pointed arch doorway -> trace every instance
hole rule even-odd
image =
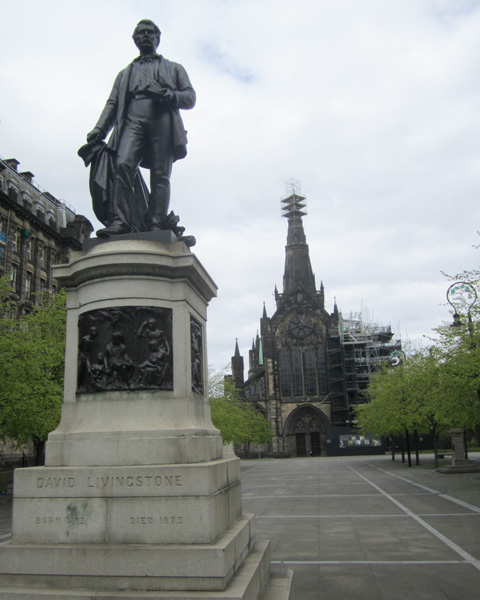
[[[285,437],[287,453],[293,456],[326,456],[326,443],[327,431],[329,424],[327,417],[321,411],[314,407],[304,405],[292,411],[288,417],[285,424]]]

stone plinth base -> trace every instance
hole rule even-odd
[[[221,436],[211,422],[207,389],[206,308],[216,292],[215,284],[188,247],[161,234],[145,234],[86,245],[83,252],[73,253],[69,264],[55,267],[55,276],[67,290],[67,333],[64,402],[59,426],[48,436],[45,467],[18,469],[15,474],[12,539],[0,545],[0,599],[5,600],[152,600],[169,599],[288,600],[291,596],[291,572],[270,577],[270,543],[255,543],[253,515],[242,515],[239,459],[223,452]]]
[[[89,589],[81,588],[72,589],[70,577],[65,586],[51,587],[39,578],[27,580],[20,575],[13,577],[4,577],[0,580],[2,600],[144,600],[219,600],[223,598],[230,600],[293,600],[292,591],[292,571],[269,573],[270,554],[268,542],[254,544],[251,552],[238,569],[225,589],[221,591],[164,591],[160,589],[149,591],[145,589],[130,590],[126,588],[118,590],[104,589],[109,576],[98,577],[98,587]],[[137,585],[144,586],[149,580],[148,575],[143,575]],[[0,552],[2,552],[4,544],[0,546]],[[209,564],[205,561],[203,567]]]
[[[0,560],[1,566],[0,585],[5,586],[62,588],[77,589],[153,591],[189,591],[224,590],[254,546],[253,518],[250,514],[235,523],[217,543],[208,545],[152,545],[132,545],[77,544],[73,545],[19,544],[12,542],[0,545]],[[258,558],[269,563],[268,546],[264,546]]]
[[[450,474],[471,473],[480,472],[480,466],[478,462],[468,460],[464,460],[462,464],[457,464],[460,462],[457,460],[455,465],[446,466],[436,469],[439,473]]]
[[[480,472],[480,464],[476,462],[465,459],[465,454],[464,431],[458,428],[454,428],[449,431],[451,437],[453,450],[452,460],[452,464],[437,469],[437,472],[448,474],[456,474],[465,473]]]
[[[12,540],[0,545],[0,598],[16,600],[51,599],[148,599],[187,598],[243,600],[258,600],[268,591],[269,600],[288,600],[291,596],[291,572],[270,577],[270,543],[255,543],[254,516],[241,514],[241,495],[238,458],[229,454],[221,460],[192,464],[95,467],[39,467],[16,470]]]
[[[206,463],[149,466],[103,467],[40,467],[17,470],[15,474],[15,491],[13,509],[13,544],[210,544],[216,542],[224,532],[234,524],[241,515],[241,493],[239,475],[239,460],[233,457]]]

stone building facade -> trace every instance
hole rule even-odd
[[[67,263],[70,250],[81,250],[83,239],[90,237],[93,228],[89,220],[75,213],[65,202],[57,199],[50,193],[42,189],[33,182],[34,175],[28,171],[21,172],[17,169],[20,163],[15,159],[0,160],[0,277],[9,273],[11,290],[11,296],[16,302],[17,315],[27,312],[42,301],[42,295],[56,292],[57,283],[52,274],[52,266],[57,263]]]
[[[42,189],[33,182],[34,176],[31,172],[18,172],[19,161],[15,159],[0,159],[0,277],[8,274],[10,281],[10,296],[14,301],[15,310],[8,316],[13,319],[32,310],[37,305],[41,304],[45,295],[53,294],[59,287],[52,273],[52,265],[67,262],[70,250],[80,250],[84,239],[90,237],[93,228],[89,220],[73,211],[65,202],[57,199],[50,193]],[[8,465],[24,466],[25,454],[29,460],[32,447],[19,447],[7,439],[0,447],[0,470],[8,458]]]
[[[359,403],[368,401],[366,390],[372,373],[386,360],[393,360],[402,354],[400,341],[392,341],[393,335],[391,328],[363,323],[361,317],[344,319],[336,304],[330,314],[325,307],[325,293],[323,282],[317,290],[302,220],[306,214],[304,197],[294,192],[282,201],[284,216],[288,221],[288,229],[282,294],[275,288],[276,311],[271,317],[267,316],[265,306],[260,321],[260,332],[253,341],[249,356],[249,366],[246,380],[244,373],[244,359],[240,354],[237,340],[231,363],[233,380],[246,402],[250,402],[266,416],[273,434],[272,444],[254,450],[275,456],[313,456],[378,452],[382,451],[380,441],[355,431],[353,409]]]

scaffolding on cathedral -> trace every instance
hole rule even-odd
[[[347,386],[347,392],[350,406],[368,401],[368,394],[367,390],[372,374],[384,364],[394,352],[402,351],[401,340],[394,340],[394,334],[390,326],[383,326],[376,323],[365,323],[361,313],[351,313],[348,319],[340,315],[339,325],[345,360],[345,371]]]

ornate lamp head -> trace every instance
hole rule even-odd
[[[448,302],[452,307],[454,311],[453,318],[453,322],[452,326],[459,326],[462,324],[460,314],[466,311],[470,321],[470,310],[477,300],[477,293],[475,288],[468,282],[455,282],[448,288],[446,296]]]

